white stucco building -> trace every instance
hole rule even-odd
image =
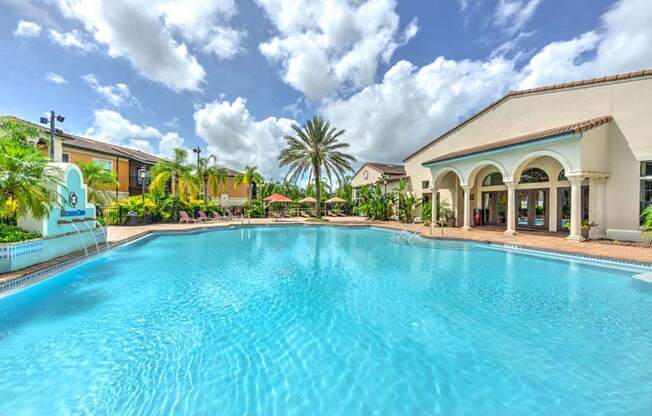
[[[590,237],[635,240],[641,239],[639,216],[642,209],[652,203],[652,69],[623,74],[511,92],[411,154],[404,161],[405,175],[409,178],[413,192],[420,196],[435,193],[439,201],[447,201],[455,214],[458,226],[471,227],[475,225],[474,209],[483,209],[478,214],[484,223],[504,227],[508,235],[522,229],[532,230],[567,231],[570,239],[581,240],[582,222],[597,224],[591,229]]]

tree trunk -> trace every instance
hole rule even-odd
[[[315,189],[316,200],[317,212],[317,219],[321,219],[322,215],[321,214],[321,199],[320,178],[320,170],[318,166],[317,166],[315,167],[314,167]]]
[[[171,183],[173,197],[177,197],[177,180],[176,175],[172,175],[172,185]],[[178,221],[178,209],[176,199],[174,201],[173,219],[174,223]]]
[[[205,176],[203,178],[203,188],[204,200],[204,204],[207,205],[208,199],[208,192],[207,194],[208,188],[207,190],[208,184],[208,178],[209,177]]]

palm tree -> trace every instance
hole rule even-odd
[[[317,217],[321,218],[321,185],[322,168],[330,179],[334,174],[340,184],[346,172],[352,170],[351,163],[356,161],[355,157],[342,151],[350,146],[346,143],[339,142],[338,138],[344,134],[344,130],[337,131],[328,121],[324,122],[319,116],[315,116],[303,126],[291,125],[297,136],[285,136],[287,147],[281,151],[279,158],[280,166],[289,166],[288,176],[291,181],[295,182],[303,178],[308,171],[310,176],[314,181],[317,203]]]
[[[48,163],[48,158],[36,147],[24,144],[25,142],[9,138],[0,140],[0,212],[14,212],[17,218],[29,214],[36,218],[43,218],[47,216],[52,208],[61,205],[61,198],[57,191],[57,185],[62,184],[62,174],[61,170]]]
[[[108,206],[112,198],[112,194],[109,190],[117,187],[119,183],[114,172],[105,169],[97,162],[92,161],[87,163],[78,163],[84,177],[84,181],[88,189],[88,198],[90,202],[102,206]]]
[[[253,199],[252,185],[262,185],[264,182],[262,175],[258,172],[256,167],[246,166],[245,171],[240,173],[234,177],[234,188],[241,185],[246,186],[248,190],[248,199],[251,200]]]
[[[195,180],[192,174],[192,169],[187,163],[187,151],[181,148],[175,148],[173,159],[169,160],[164,159],[157,162],[151,169],[151,177],[150,190],[161,193],[165,193],[168,182],[171,186],[172,197],[177,197],[180,193],[186,195],[195,195],[196,191]]]
[[[227,173],[225,169],[221,168],[214,164],[211,164],[211,161],[216,161],[216,158],[213,154],[208,157],[199,159],[197,177],[201,181],[202,191],[204,198],[204,204],[208,204],[208,196],[209,190],[217,194],[219,185],[225,185],[227,180]]]

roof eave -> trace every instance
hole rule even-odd
[[[582,134],[581,132],[571,132],[569,133],[563,133],[544,137],[521,143],[511,144],[496,148],[477,152],[450,158],[438,160],[434,159],[422,163],[422,166],[429,167],[439,164],[468,159],[482,155],[484,156],[518,148],[532,147],[533,146],[538,145],[544,142],[553,142],[576,138],[581,138]]]

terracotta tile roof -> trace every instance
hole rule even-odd
[[[380,171],[384,174],[391,175],[405,175],[405,170],[403,165],[396,164],[392,164],[373,162],[368,162],[365,164],[371,166]]]
[[[530,133],[491,143],[471,147],[457,151],[448,153],[423,163],[422,165],[425,166],[438,162],[456,159],[462,157],[474,155],[488,151],[501,149],[517,145],[551,138],[562,135],[574,133],[577,134],[612,121],[612,116],[602,116],[565,125],[540,131]]]
[[[609,82],[629,80],[635,79],[643,77],[652,76],[652,68],[636,71],[607,76],[569,82],[516,91],[510,91],[504,96],[450,129],[406,157],[403,161],[405,162],[427,148],[450,135],[462,127],[468,124],[477,118],[490,111],[509,99],[514,97],[544,92],[554,91],[599,84]]]

